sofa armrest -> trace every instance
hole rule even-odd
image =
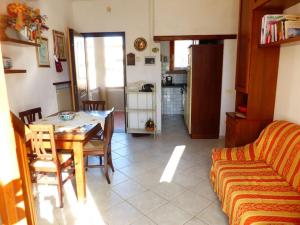
[[[213,161],[224,160],[237,161],[235,160],[246,161],[251,161],[256,159],[255,148],[255,144],[253,143],[242,147],[228,148],[216,148],[212,150],[212,157]]]

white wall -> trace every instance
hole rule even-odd
[[[220,129],[220,136],[225,136],[226,126],[226,112],[231,112],[235,110],[235,85],[236,63],[236,57],[237,49],[236,40],[224,40],[223,67],[222,87],[221,106]]]
[[[181,35],[188,34],[186,35],[217,34],[236,34],[237,32],[238,22],[239,0],[168,0],[155,0],[155,23],[154,31],[155,35]]]
[[[29,5],[41,9],[41,13],[47,15],[48,17],[47,25],[50,27],[49,31],[42,34],[49,39],[49,45],[51,68],[39,68],[37,64],[35,47],[22,47],[8,46],[3,43],[2,47],[3,55],[13,58],[14,68],[24,69],[28,70],[26,74],[10,74],[5,76],[7,86],[10,109],[15,113],[38,106],[42,107],[42,111],[43,115],[48,115],[58,111],[56,95],[56,90],[52,83],[56,82],[69,80],[68,68],[67,63],[63,63],[64,73],[56,73],[53,57],[53,45],[52,30],[65,31],[70,21],[70,0],[44,0],[42,1],[31,1],[25,2]],[[6,5],[14,1],[11,0],[0,0],[0,14],[6,13]]]
[[[156,82],[158,91],[157,96],[158,131],[161,127],[161,116],[160,118],[161,110],[161,77],[160,73],[161,69],[160,58],[160,53],[152,53],[152,47],[159,47],[159,43],[152,43],[152,27],[150,11],[150,1],[146,0],[128,0],[124,1],[116,0],[105,1],[101,0],[92,0],[88,1],[73,1],[72,7],[73,11],[73,28],[80,32],[126,32],[126,54],[133,52],[136,56],[136,66],[127,66],[127,82],[133,82],[143,80],[150,82]],[[141,52],[136,51],[133,46],[134,40],[138,37],[144,37],[148,43],[147,49]],[[156,56],[156,66],[145,66],[143,60],[145,56]],[[107,7],[111,7],[111,12],[107,12]]]
[[[300,53],[300,44],[294,44],[290,46],[286,45],[281,47],[280,54],[279,71],[278,76],[276,97],[274,117],[275,120],[286,120],[300,124],[300,105],[299,101],[300,91],[300,75],[299,71]],[[293,14],[300,14],[300,4],[299,4],[287,10],[286,13]]]

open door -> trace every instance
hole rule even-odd
[[[76,110],[82,110],[82,101],[88,99],[88,87],[87,74],[86,65],[85,44],[85,40],[83,36],[79,33],[73,30],[74,29],[69,29],[68,36],[68,42],[70,58],[69,62],[71,86],[71,90],[73,109]]]

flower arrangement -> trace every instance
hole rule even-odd
[[[6,28],[10,28],[20,33],[27,38],[32,41],[37,39],[41,37],[41,33],[45,30],[49,29],[48,28],[45,24],[46,22],[47,16],[41,14],[39,9],[32,9],[34,8],[28,6],[24,3],[18,2],[14,2],[16,3],[11,3],[7,5],[7,15],[2,18],[2,24],[6,22]]]

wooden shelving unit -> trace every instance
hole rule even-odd
[[[26,73],[27,71],[26,70],[18,69],[5,69],[4,72],[5,70],[5,74],[13,74],[22,73]]]
[[[269,47],[277,47],[283,44],[298,44],[296,43],[300,42],[300,36],[296,36],[298,37],[295,37],[284,40],[279,41],[266,44],[261,44],[258,46],[264,48]]]
[[[40,47],[40,44],[35,43],[27,41],[25,41],[9,38],[2,38],[1,41],[3,43],[11,45],[22,46],[27,46]]]
[[[226,147],[232,147],[241,146],[253,142],[259,135],[262,129],[273,121],[276,95],[277,80],[279,63],[280,49],[281,45],[286,44],[294,45],[300,42],[300,37],[296,37],[280,41],[267,44],[260,44],[261,40],[261,24],[263,16],[270,14],[283,14],[285,10],[299,3],[300,0],[240,0],[240,19],[239,24],[238,47],[236,78],[236,111],[239,111],[239,106],[247,107],[246,119],[240,119],[233,113],[227,113],[226,130],[226,138],[225,143]]]

